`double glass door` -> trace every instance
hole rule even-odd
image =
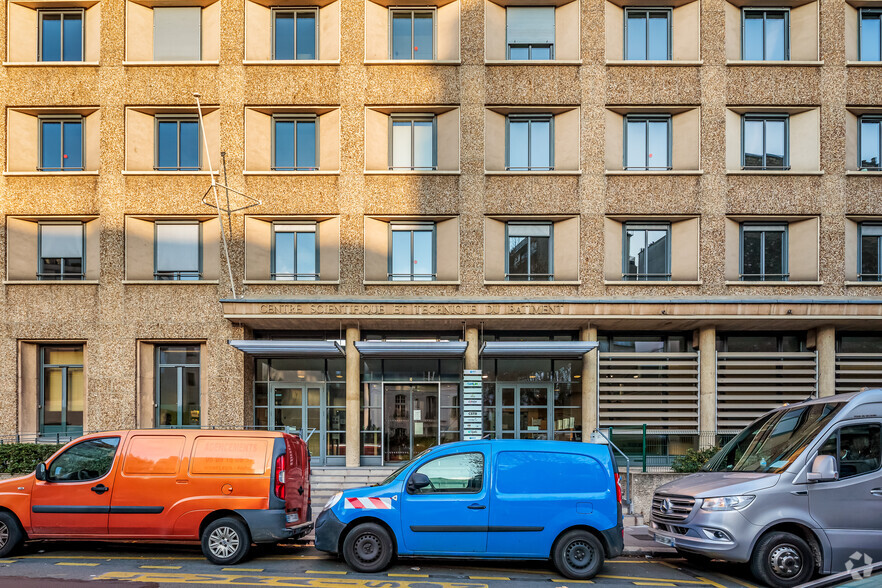
[[[384,392],[384,462],[389,463],[409,461],[415,455],[439,443],[439,386],[435,384],[385,384]]]
[[[270,430],[283,430],[287,427],[291,427],[301,434],[304,439],[308,438],[308,446],[314,462],[323,463],[323,452],[324,444],[322,440],[324,433],[321,428],[323,404],[323,385],[302,385],[282,383],[272,383],[268,398],[268,405],[265,410],[265,419],[259,419],[262,411],[258,408],[258,423],[263,425]]]
[[[511,384],[499,383],[496,387],[494,406],[485,406],[485,412],[489,409],[493,412],[497,438],[508,438],[549,440],[553,438],[551,429],[553,392],[551,383],[516,383]]]

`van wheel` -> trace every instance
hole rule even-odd
[[[201,540],[203,554],[211,563],[219,565],[230,565],[238,563],[246,557],[251,549],[251,537],[245,524],[237,519],[229,517],[219,519],[209,524],[203,532]]]
[[[578,530],[573,530],[560,537],[554,547],[552,558],[555,565],[561,574],[571,579],[591,579],[600,571],[604,561],[604,549],[599,540],[592,534],[586,531]]]
[[[355,527],[344,539],[342,553],[344,559],[349,566],[356,571],[366,573],[378,572],[386,568],[392,560],[393,554],[393,544],[390,536],[386,529],[376,523],[365,523]]]
[[[790,588],[807,582],[813,575],[815,568],[815,562],[813,553],[807,542],[800,537],[791,533],[781,532],[773,532],[761,538],[755,548],[750,561],[750,567],[753,574],[761,583],[778,588]]]
[[[7,512],[0,512],[0,558],[10,555],[21,543],[24,538],[24,534],[18,521],[15,516]]]

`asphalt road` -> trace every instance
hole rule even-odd
[[[725,588],[757,588],[746,569],[717,562],[705,569],[689,567],[683,559],[641,559],[624,557],[608,561],[600,574],[591,582],[564,579],[545,562],[505,562],[430,560],[401,560],[381,574],[356,574],[345,565],[308,545],[284,545],[258,550],[251,558],[236,566],[220,567],[207,563],[197,545],[172,546],[125,543],[68,543],[30,542],[13,557],[0,560],[0,586],[15,588],[66,586],[76,587],[87,583],[105,588],[141,588],[161,586],[281,586],[309,588],[488,588],[546,586],[550,588],[573,588],[587,584],[612,587]]]

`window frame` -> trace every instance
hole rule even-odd
[[[47,344],[39,346],[39,391],[38,395],[39,411],[39,435],[49,435],[53,433],[44,431],[44,421],[46,382],[45,368],[62,368],[62,418],[65,423],[61,426],[66,430],[62,434],[67,435],[79,429],[78,435],[82,435],[83,426],[71,426],[67,424],[68,404],[68,372],[70,368],[79,368],[83,373],[83,379],[85,385],[85,345],[62,345]],[[71,350],[79,350],[83,355],[83,362],[79,364],[60,364],[46,363],[46,351],[51,348],[65,348]],[[85,417],[85,397],[84,404],[83,417]]]
[[[510,114],[506,115],[505,133],[505,171],[552,171],[555,169],[554,164],[555,157],[554,148],[555,137],[554,130],[554,123],[555,115],[550,114]],[[510,125],[512,121],[528,121],[528,165],[525,167],[513,167],[510,165],[511,147],[511,142]],[[549,123],[549,167],[533,167],[531,161],[532,141],[532,132],[533,122],[538,122],[540,121]]]
[[[271,231],[271,267],[270,278],[274,281],[287,282],[291,281],[296,282],[307,282],[320,280],[320,256],[319,233],[319,224],[315,221],[273,221]],[[295,272],[292,274],[277,274],[276,269],[277,243],[276,245],[277,226],[312,226],[314,230],[296,231],[283,231],[286,232],[291,232],[298,236],[300,232],[307,232],[315,235],[314,239],[315,243],[314,249],[315,257],[315,273],[307,274],[302,274],[297,272],[297,264],[298,238],[295,237],[293,256],[293,264]],[[301,276],[314,276],[311,278],[301,278]],[[287,276],[287,279],[284,278],[280,279],[279,275]]]
[[[85,59],[85,35],[86,31],[85,22],[85,9],[79,8],[47,8],[45,9],[38,9],[37,54],[37,61],[43,63],[62,63],[66,62],[75,63],[82,63]],[[57,61],[44,60],[42,53],[44,30],[44,16],[48,14],[61,14],[61,35],[59,43],[61,60]],[[64,60],[64,22],[65,14],[79,14],[81,26],[80,43],[80,60]]]
[[[436,457],[428,460],[418,465],[409,475],[405,487],[408,495],[415,496],[437,496],[460,495],[471,495],[480,494],[484,491],[486,475],[487,458],[483,451],[465,451],[467,452],[453,453]],[[420,470],[426,466],[436,461],[449,458],[469,456],[470,455],[479,455],[481,458],[481,484],[480,488],[472,490],[454,491],[446,492],[437,490],[433,491],[423,492],[423,488],[412,491],[410,487],[410,481],[416,473],[421,473]]]
[[[391,171],[397,170],[412,171],[435,171],[438,169],[437,128],[437,115],[433,113],[393,113],[389,115],[388,130],[388,169]],[[432,163],[431,167],[418,167],[414,165],[415,142],[414,139],[414,122],[431,122],[432,126],[432,137],[431,141],[432,157]],[[394,133],[393,126],[395,122],[401,122],[404,121],[410,123],[410,166],[393,166],[394,141]]]
[[[554,223],[550,221],[508,221],[505,224],[504,236],[505,234],[505,257],[504,264],[505,280],[516,282],[547,281],[554,281]],[[548,243],[548,272],[535,274],[529,272],[530,264],[530,251],[528,245],[528,259],[527,263],[528,269],[528,274],[510,274],[510,251],[509,230],[511,226],[546,226],[549,228]],[[524,277],[520,279],[512,279],[512,275]]]
[[[200,122],[198,114],[156,114],[154,117],[154,171],[172,171],[197,172],[202,170],[202,159],[201,155],[202,147],[201,141],[202,137],[202,126]],[[159,125],[164,122],[177,122],[176,160],[178,165],[175,167],[159,167],[159,160],[160,152]],[[181,161],[181,122],[195,122],[197,126],[197,140],[196,153],[197,165],[194,167],[183,167],[180,165]]]
[[[319,117],[315,114],[302,113],[290,114],[277,113],[272,115],[271,136],[271,171],[318,171],[320,168],[320,136]],[[276,124],[278,121],[289,122],[294,122],[294,144],[293,148],[294,156],[294,168],[277,166],[276,157]],[[313,122],[315,138],[314,156],[314,166],[310,167],[301,167],[297,166],[297,123],[308,121]]]
[[[741,116],[741,165],[743,170],[759,170],[782,171],[790,169],[790,113],[784,113],[780,114],[776,113],[769,114],[767,113],[746,113]],[[769,167],[766,162],[768,156],[766,144],[767,144],[766,121],[783,120],[784,124],[784,161],[782,166]],[[763,151],[762,155],[763,163],[761,167],[746,165],[745,124],[748,121],[763,121]]]
[[[431,14],[432,24],[432,56],[427,60],[437,60],[438,29],[437,8],[433,7],[405,7],[391,6],[388,11],[389,16],[388,21],[388,56],[389,60],[400,61],[422,61],[426,59],[418,59],[413,56],[414,24],[414,14],[421,13]],[[403,58],[395,59],[394,52],[393,17],[395,13],[410,13],[411,31],[410,35],[411,43],[411,56],[408,58]]]
[[[669,7],[659,7],[629,6],[624,9],[624,41],[623,54],[624,60],[644,61],[672,61],[672,15],[673,9]],[[650,33],[648,24],[650,12],[666,13],[667,19],[667,56],[664,60],[649,59],[649,35]],[[628,26],[629,14],[634,13],[643,13],[646,24],[646,30],[645,34],[646,38],[647,55],[646,59],[633,59],[628,56],[628,32]]]
[[[153,269],[154,281],[199,281],[203,279],[203,274],[204,270],[203,263],[203,222],[198,220],[169,220],[164,219],[154,221],[153,258]],[[159,241],[157,227],[161,225],[198,225],[198,231],[197,243],[198,253],[198,262],[199,268],[195,278],[191,278],[181,277],[185,274],[191,275],[195,273],[189,270],[157,271],[157,257]]]
[[[748,60],[757,62],[772,61],[780,61],[778,60],[771,60],[766,58],[767,51],[766,44],[766,27],[767,13],[782,13],[784,16],[784,57],[783,61],[791,61],[791,56],[790,9],[786,7],[761,7],[745,7],[741,9],[741,60],[749,61],[745,58],[746,14],[751,12],[763,14],[763,45],[762,47],[763,59],[759,60]]]
[[[882,223],[874,222],[862,222],[858,223],[857,240],[857,275],[858,281],[877,282],[882,281],[882,251]],[[871,227],[875,228],[879,231],[880,235],[871,235],[877,237],[877,241],[876,245],[877,251],[877,273],[873,274],[862,274],[863,256],[863,249],[862,242],[864,234],[864,227]]]
[[[508,61],[551,61],[555,60],[555,49],[557,34],[557,24],[556,20],[557,14],[557,6],[537,4],[535,5],[509,5],[505,6],[506,16],[505,54]],[[508,34],[508,10],[512,8],[527,7],[534,7],[532,6],[540,7],[551,6],[554,10],[553,15],[555,34],[555,41],[548,43],[513,43],[509,41]],[[514,48],[525,48],[529,51],[527,59],[513,59],[511,56],[511,49]],[[547,59],[536,59],[532,58],[533,48],[548,48],[549,56]]]
[[[861,7],[858,11],[857,44],[858,50],[858,61],[866,61],[872,63],[876,60],[864,60],[861,54],[863,29],[864,14],[874,14],[880,22],[880,58],[882,58],[882,8],[876,7]]]
[[[201,343],[179,342],[172,342],[154,345],[154,352],[154,414],[154,427],[162,429],[181,429],[200,428],[203,414],[201,405],[203,380],[202,369],[202,347]],[[197,367],[199,398],[199,425],[164,425],[159,422],[162,405],[160,401],[160,386],[161,382],[160,371],[162,367],[175,368],[176,374],[177,398],[177,407],[178,423],[182,422],[183,413],[183,367]],[[198,363],[194,364],[180,363],[162,363],[160,359],[163,349],[174,348],[185,348],[194,346],[198,355]]]
[[[624,117],[623,132],[623,170],[648,171],[673,170],[672,116],[670,114],[626,114]],[[648,157],[650,152],[649,143],[650,139],[648,130],[649,128],[649,122],[660,122],[663,121],[667,123],[667,157],[668,165],[664,167],[658,166],[647,166],[634,167],[628,166],[628,124],[631,122],[640,122],[646,124],[645,143],[645,163],[649,164]]]
[[[858,155],[857,166],[860,171],[882,171],[882,114],[875,114],[871,115],[862,115],[858,117]],[[862,166],[864,160],[863,155],[863,126],[864,122],[874,122],[877,126],[877,148],[880,160],[878,165],[874,167]]]
[[[46,114],[37,116],[39,128],[38,137],[38,164],[37,171],[44,172],[53,172],[84,171],[86,160],[86,148],[85,117],[81,115],[60,115]],[[58,148],[61,153],[62,168],[47,168],[43,166],[43,148],[44,136],[43,125],[46,123],[61,123],[61,135]],[[80,166],[74,167],[64,167],[64,134],[65,124],[78,122],[80,126],[81,142],[80,148],[81,156]]]
[[[53,459],[46,466],[46,481],[53,484],[93,482],[101,480],[107,477],[112,472],[120,451],[121,437],[113,435],[111,436],[86,439],[68,447],[60,454]],[[83,444],[98,441],[105,441],[111,439],[116,440],[116,446],[110,467],[107,472],[97,477],[86,480],[59,480],[54,478],[51,473],[51,469],[56,460],[62,457],[69,451]]]
[[[841,438],[841,433],[843,429],[865,426],[869,428],[874,426],[882,428],[882,424],[878,421],[861,421],[857,422],[852,422],[844,423],[832,433],[828,435],[818,448],[815,456],[828,455],[820,453],[835,434],[836,443],[835,457],[838,475],[839,476],[836,481],[856,479],[866,475],[876,473],[882,470],[882,459],[880,459],[880,464],[873,470],[848,476],[842,477],[842,458],[841,453],[842,449]]]
[[[271,60],[276,61],[315,61],[319,59],[319,53],[320,41],[319,36],[321,27],[319,20],[320,13],[318,7],[279,6],[271,8]],[[276,57],[276,15],[280,13],[294,14],[294,31],[292,42],[294,49],[294,59],[290,60],[284,59],[280,59]],[[315,43],[313,52],[315,56],[311,59],[298,59],[296,50],[297,44],[297,23],[299,13],[310,13],[314,15],[315,29],[314,35]]]
[[[437,280],[437,223],[433,221],[391,221],[389,225],[387,267],[387,277],[389,281],[412,282],[432,282]],[[431,230],[432,244],[432,265],[430,273],[418,273],[414,271],[413,263],[414,247],[414,232]],[[411,272],[407,274],[393,274],[393,236],[393,232],[410,232],[410,266]],[[416,276],[429,276],[429,279],[416,279]],[[396,279],[397,276],[403,277]]]
[[[72,220],[73,221],[42,221],[38,222],[38,240],[37,247],[38,251],[37,258],[38,266],[37,279],[43,281],[65,281],[84,280],[86,273],[86,239],[85,222]],[[43,271],[42,236],[44,226],[74,226],[79,225],[81,232],[82,253],[81,262],[81,272],[68,274],[64,272],[64,259],[77,259],[75,258],[58,258],[62,260],[60,273],[47,273]],[[55,279],[43,276],[53,276],[58,277]],[[80,277],[66,278],[67,275]]]
[[[764,223],[742,222],[739,227],[739,280],[744,282],[789,281],[789,222],[774,222]],[[765,236],[765,232],[783,232],[782,263],[782,274],[765,274]],[[761,232],[763,236],[761,241],[762,245],[760,251],[760,266],[763,270],[763,274],[744,274],[744,232]],[[770,279],[766,276],[774,276],[774,279]],[[744,276],[756,276],[754,278]]]
[[[670,281],[672,278],[672,269],[671,248],[672,226],[670,222],[626,222],[622,224],[622,279],[625,281]],[[666,233],[665,264],[665,273],[660,275],[646,272],[641,273],[638,267],[638,272],[634,274],[627,272],[629,256],[629,241],[627,235],[628,231],[642,231],[645,233],[649,231],[659,231],[663,229]]]

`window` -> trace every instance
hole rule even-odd
[[[876,116],[862,116],[859,120],[859,147],[860,151],[859,158],[859,168],[864,171],[871,170],[877,171],[882,169],[882,137],[882,117]]]
[[[389,279],[395,281],[430,281],[435,279],[435,228],[434,223],[421,223],[419,224],[392,224],[389,263]]]
[[[156,427],[183,427],[200,425],[200,351],[198,345],[164,345],[156,347]]]
[[[153,9],[154,15],[154,25],[153,36],[155,61],[201,61],[201,53],[202,37],[201,30],[202,10],[199,6],[188,7],[157,7]]]
[[[434,20],[435,12],[431,10],[402,10],[396,9],[391,11],[391,47],[391,60],[434,60]]]
[[[554,58],[555,21],[555,6],[536,6],[530,7],[514,6],[506,8],[506,24],[507,60],[550,60]]]
[[[771,61],[781,61],[790,59],[789,25],[789,10],[754,10],[743,10],[742,60]]]
[[[41,369],[39,410],[40,414],[40,434],[83,434],[84,395],[83,348],[79,346],[43,346],[40,350]]]
[[[273,60],[317,60],[317,9],[273,9]]]
[[[506,169],[523,171],[536,170],[553,170],[553,120],[551,115],[519,115],[513,114],[507,116],[506,135],[507,152],[506,157]]]
[[[198,118],[194,116],[179,117],[175,116],[156,116],[156,132],[157,138],[156,145],[155,170],[168,171],[198,171],[200,167],[199,126]]]
[[[82,280],[84,276],[84,227],[82,222],[63,222],[59,223],[39,223],[38,227],[39,237],[39,258],[40,262],[38,276],[39,280]]]
[[[83,481],[96,480],[103,477],[109,473],[112,466],[119,441],[119,437],[109,437],[105,438],[93,439],[79,443],[69,448],[51,462],[47,469],[47,479],[52,482],[65,481]]]
[[[83,61],[83,10],[39,10],[39,28],[38,61],[50,62],[55,61]]]
[[[412,475],[411,479],[417,474],[425,475],[429,481],[429,485],[423,488],[413,489],[407,489],[410,494],[477,494],[483,489],[484,455],[478,452],[467,453],[445,456],[432,460],[419,467]]]
[[[671,10],[659,9],[638,9],[626,8],[625,13],[625,60],[671,60]]]
[[[623,248],[623,280],[669,280],[671,276],[670,269],[670,224],[666,223],[647,224],[635,223],[625,223],[623,230],[624,239]]]
[[[788,279],[787,238],[787,224],[763,225],[741,224],[741,257],[740,278],[745,281],[779,281]]]
[[[275,116],[273,120],[273,170],[297,171],[312,170],[318,169],[317,162],[318,145],[317,120],[315,116],[307,117]]]
[[[826,441],[819,451],[819,455],[831,455],[837,460],[839,479],[845,479],[876,471],[882,463],[882,453],[880,444],[882,428],[879,424],[867,423],[842,427]]]
[[[390,120],[391,127],[390,156],[390,164],[389,169],[406,170],[433,170],[437,168],[435,119],[434,115],[411,115],[405,116],[391,115]]]
[[[859,61],[882,61],[882,9],[876,9],[864,8],[860,10],[859,37]]]
[[[155,222],[155,251],[154,280],[199,280],[201,276],[201,224],[197,222]]]
[[[39,171],[83,171],[83,117],[62,117],[40,118],[40,162]]]
[[[882,224],[862,223],[859,226],[858,278],[862,281],[882,281],[882,265],[880,265],[880,259],[882,259]]]
[[[528,280],[539,280],[546,281],[553,280],[552,261],[552,225],[548,223],[535,224],[511,222],[506,224],[506,279],[511,281]]]
[[[744,169],[789,169],[788,136],[789,117],[785,115],[744,115],[742,125],[742,136],[743,142],[742,165]]]
[[[317,233],[317,227],[315,223],[273,223],[273,258],[272,279],[283,281],[313,281],[319,279],[319,266],[318,250],[316,241]]]
[[[671,169],[671,117],[667,115],[644,116],[640,115],[626,115],[625,120],[625,156],[624,167],[628,170],[666,170]]]

